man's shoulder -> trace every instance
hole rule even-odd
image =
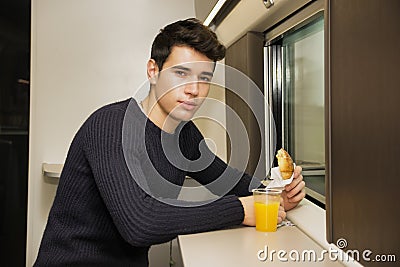
[[[125,115],[126,110],[131,100],[132,99],[128,99],[116,102],[105,105],[97,109],[90,114],[86,120],[83,125],[84,128],[88,127],[92,129],[92,128],[105,127],[108,125],[112,126],[120,123],[123,119]]]
[[[127,107],[132,99],[133,98],[129,98],[129,99],[122,100],[115,102],[107,104],[99,108],[92,113],[94,114],[106,112],[125,112]]]
[[[96,110],[89,116],[88,120],[98,119],[104,117],[112,117],[115,119],[123,118],[128,109],[133,109],[128,107],[137,105],[135,100],[133,98],[129,98],[127,99],[105,105],[101,107]]]

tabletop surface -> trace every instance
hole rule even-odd
[[[256,231],[254,227],[247,227],[241,226],[235,228],[189,235],[180,235],[178,239],[183,261],[185,267],[201,267],[205,266],[222,267],[227,266],[231,267],[254,266],[279,266],[283,265],[288,266],[343,266],[337,259],[338,255],[334,253],[330,255],[328,250],[325,250],[295,226],[283,226],[278,228],[277,232],[269,233],[260,232]]]

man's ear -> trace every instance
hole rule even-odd
[[[155,85],[157,80],[157,78],[159,71],[158,65],[156,63],[154,59],[149,59],[149,60],[147,64],[147,74],[149,81],[151,85]]]

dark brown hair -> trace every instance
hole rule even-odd
[[[151,50],[151,58],[154,60],[161,71],[164,63],[170,54],[173,47],[176,46],[188,46],[203,54],[215,62],[224,58],[226,49],[218,40],[216,34],[210,29],[195,18],[191,18],[184,20],[180,20],[164,27],[154,39]]]

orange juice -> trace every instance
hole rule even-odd
[[[274,201],[265,203],[256,202],[254,203],[255,207],[256,225],[256,230],[266,232],[274,232],[277,230],[277,226],[278,212],[280,204],[278,201]]]

